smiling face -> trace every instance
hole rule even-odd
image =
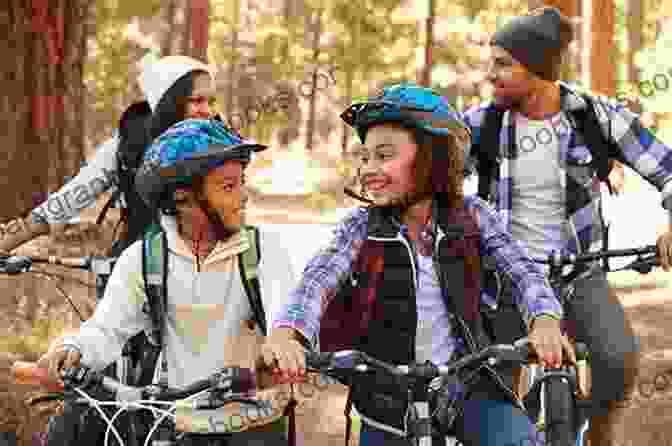
[[[366,143],[357,147],[353,153],[354,162],[358,170],[359,179],[364,189],[364,193],[378,206],[390,206],[402,204],[417,190],[415,173],[417,146],[411,132],[393,124],[382,124],[369,129],[366,135]]]
[[[210,170],[206,176],[194,177],[193,186],[187,186],[177,189],[174,194],[180,235],[187,240],[200,240],[207,243],[202,244],[201,248],[206,250],[200,254],[207,254],[208,243],[212,244],[219,240],[224,240],[239,231],[244,223],[245,208],[247,200],[245,188],[244,166],[242,162],[232,160],[215,169]]]
[[[244,223],[245,207],[247,203],[247,195],[245,189],[244,164],[240,161],[234,161],[232,160],[217,168],[209,171],[204,180],[203,185],[203,196],[207,202],[209,208],[217,214],[221,223],[227,232],[237,232]]]

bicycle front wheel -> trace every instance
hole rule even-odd
[[[554,377],[545,382],[546,433],[546,442],[548,446],[574,446],[576,441],[574,401],[570,384],[566,378]]]

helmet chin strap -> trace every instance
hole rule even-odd
[[[206,215],[208,224],[208,236],[214,236],[214,240],[219,241],[225,241],[237,232],[231,231],[226,228],[222,222],[218,214],[214,211],[212,209],[206,199],[201,197],[195,197],[196,201],[203,212]]]

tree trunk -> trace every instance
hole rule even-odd
[[[432,50],[434,45],[434,26],[436,10],[434,0],[428,0],[428,16],[425,23],[425,33],[426,37],[425,48],[425,63],[420,84],[427,87],[431,87],[431,74],[433,66]]]
[[[628,0],[626,3],[626,21],[628,40],[628,48],[627,59],[628,79],[629,83],[638,82],[640,71],[634,62],[636,54],[642,49],[643,43],[642,29],[644,24],[641,0]]]
[[[312,84],[311,93],[309,99],[309,114],[307,126],[306,141],[306,150],[310,153],[313,149],[316,119],[317,79],[317,75],[320,51],[320,45],[319,45],[321,34],[322,17],[323,9],[319,8],[315,15],[315,20],[313,24],[313,39],[312,48],[313,52],[312,59],[313,68],[312,75]]]
[[[191,0],[187,0],[184,4],[183,10],[184,14],[182,39],[182,55],[191,55],[191,44],[192,39],[191,35],[192,27],[192,15]]]
[[[233,116],[234,110],[234,99],[237,76],[236,75],[236,68],[239,62],[237,58],[238,50],[239,28],[241,20],[240,15],[240,0],[233,0],[233,6],[234,20],[231,33],[231,59],[229,64],[228,75],[229,81],[227,91],[226,106],[227,116],[229,117]]]
[[[177,0],[167,0],[167,3],[165,11],[166,23],[166,30],[161,45],[161,53],[163,57],[168,56],[172,54],[175,36],[177,35],[176,21],[177,9],[178,9]]]
[[[578,4],[577,0],[547,0],[542,3],[546,6],[552,6],[558,8],[562,14],[575,21],[578,14]],[[575,62],[568,57],[563,64],[560,74],[560,79],[565,80],[571,80],[576,77]],[[578,27],[575,27],[575,36],[577,35]],[[602,66],[608,66],[607,64]]]
[[[209,0],[191,0],[190,4],[191,12],[191,21],[192,57],[208,64],[207,50],[208,48],[209,24],[209,13],[210,9]]]
[[[616,56],[614,41],[615,7],[613,0],[591,0],[592,4],[591,37],[592,41],[591,46],[591,90],[598,93],[614,97],[616,94],[616,86],[615,69],[605,69],[605,67],[615,67],[614,63]]]
[[[6,16],[8,20],[2,20],[0,31],[8,60],[13,61],[4,69],[0,107],[4,124],[0,124],[0,140],[6,156],[0,164],[0,182],[7,197],[13,196],[13,202],[5,200],[0,211],[0,220],[6,220],[26,212],[34,207],[33,194],[52,190],[62,184],[62,179],[78,170],[83,158],[84,140],[84,100],[83,67],[86,56],[88,4],[86,0],[45,0],[29,2],[10,0],[0,5],[0,16]]]
[[[352,98],[353,94],[354,73],[352,69],[348,69],[345,73],[346,77],[345,91],[346,93],[345,97],[348,102]],[[342,154],[345,155],[348,149],[349,144],[349,140],[352,130],[344,121],[342,125],[343,130],[342,135]]]

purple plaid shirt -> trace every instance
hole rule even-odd
[[[613,100],[603,96],[594,96],[596,112],[605,136],[615,142],[621,150],[622,161],[662,192],[664,208],[672,211],[672,149],[661,142],[649,131],[641,126],[638,117]],[[561,176],[564,188],[570,175],[581,184],[592,200],[579,207],[568,218],[572,235],[566,242],[566,252],[576,253],[587,250],[592,251],[602,249],[603,227],[601,223],[600,208],[601,191],[594,169],[586,170],[592,159],[590,151],[576,136],[575,129],[563,126],[556,129],[560,145],[561,165],[566,174]],[[505,155],[508,150],[509,128],[514,121],[511,112],[504,113],[502,129],[500,136],[500,152],[501,158],[499,176],[491,196],[495,206],[503,220],[507,231],[510,227],[512,182],[509,159]],[[474,143],[478,144],[486,110],[493,106],[492,101],[471,108],[465,112],[463,118],[471,129]],[[565,112],[586,107],[586,102],[568,85],[560,83],[563,93],[561,97],[561,110]],[[569,211],[571,197],[568,197],[567,206]],[[476,160],[470,159],[474,166]]]
[[[357,208],[336,226],[333,239],[308,262],[298,286],[291,292],[289,298],[279,307],[274,319],[273,327],[291,327],[302,333],[313,345],[317,345],[321,316],[329,303],[337,294],[340,288],[349,278],[352,268],[358,257],[362,245],[367,236],[368,209]],[[493,256],[498,272],[508,275],[513,283],[514,299],[527,323],[542,314],[550,314],[561,317],[562,309],[540,267],[532,261],[525,250],[511,238],[498,214],[483,201],[475,197],[465,197],[465,204],[474,217],[481,231],[480,256]],[[451,337],[448,347],[453,351],[458,344],[456,337]],[[492,298],[482,292],[482,301],[487,304],[492,304]],[[421,296],[423,290],[416,290],[416,296]]]

